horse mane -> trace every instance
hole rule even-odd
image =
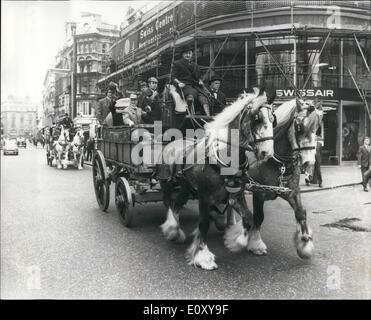
[[[228,126],[243,110],[245,106],[249,104],[257,97],[257,93],[250,93],[246,94],[227,107],[220,113],[214,117],[212,121],[206,124],[205,125],[205,136],[208,136],[208,145],[212,144],[216,139],[220,139],[226,141],[227,137]]]
[[[287,127],[289,126],[294,118],[294,117],[296,110],[296,99],[292,99],[282,104],[275,110],[274,114],[276,117],[277,123],[275,128],[274,129],[274,135],[275,139],[280,137],[284,132],[286,132]]]

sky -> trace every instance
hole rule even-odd
[[[152,6],[157,2],[151,1],[96,1],[90,0],[80,1],[76,0],[68,1],[13,1],[1,0],[1,100],[5,99],[9,94],[21,98],[28,96],[34,101],[41,104],[43,84],[48,67],[52,65],[59,50],[63,45],[65,38],[64,25],[66,21],[79,21],[80,13],[84,11],[101,14],[103,21],[119,26],[124,19],[128,7],[130,6],[136,9],[147,3]]]

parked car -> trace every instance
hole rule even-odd
[[[10,155],[8,154],[18,155],[19,153],[19,152],[16,140],[6,140],[3,149],[3,155]]]
[[[18,138],[17,141],[17,146],[20,147],[26,148],[27,147],[25,138],[21,137],[22,138]]]

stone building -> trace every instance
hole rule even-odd
[[[1,102],[1,125],[2,133],[4,137],[17,137],[21,136],[27,138],[33,135],[37,132],[37,103],[33,102],[29,97],[21,98],[17,98],[13,96],[9,96]]]

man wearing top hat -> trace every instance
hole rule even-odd
[[[196,114],[198,112],[210,116],[210,112],[209,105],[206,95],[203,93],[202,88],[205,85],[201,79],[201,74],[199,66],[196,63],[192,62],[193,50],[191,47],[186,47],[181,50],[182,58],[173,64],[171,79],[173,84],[178,88],[189,106],[192,105],[192,101],[199,101],[200,105],[202,106],[202,110],[195,110]]]
[[[211,102],[211,114],[212,116],[219,113],[223,111],[223,110],[226,105],[226,97],[224,93],[220,90],[221,83],[222,81],[221,77],[215,75],[211,78],[210,83],[210,91],[214,99]]]

